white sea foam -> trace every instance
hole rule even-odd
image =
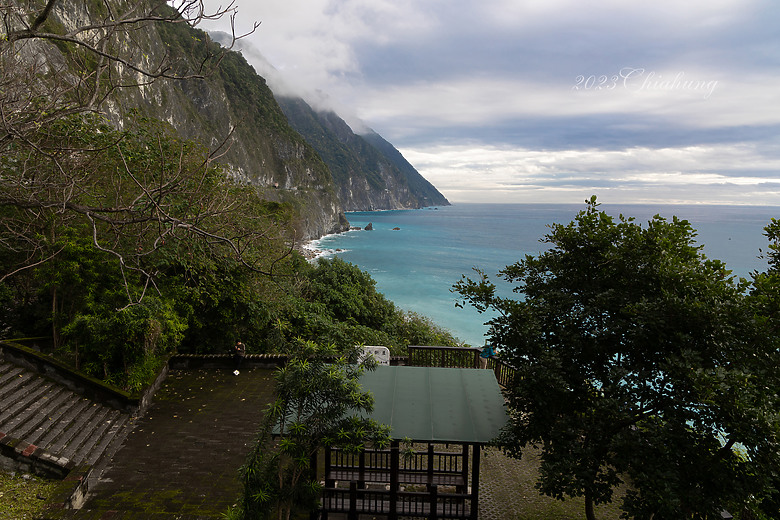
[[[350,251],[351,250],[342,247],[334,248],[328,247],[328,242],[332,241],[337,238],[344,238],[346,235],[358,231],[356,230],[350,230],[345,232],[328,234],[323,236],[318,239],[312,240],[302,245],[301,249],[305,250],[309,253],[305,255],[310,262],[314,262],[320,258],[332,258],[338,254]]]
[[[310,262],[315,262],[317,259],[322,258],[326,259],[334,257],[339,254],[350,251],[351,250],[339,248],[337,249],[327,249],[317,250],[314,257],[310,259]]]

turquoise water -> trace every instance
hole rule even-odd
[[[459,204],[447,207],[377,212],[353,212],[346,215],[352,225],[364,228],[370,221],[374,231],[354,231],[325,237],[312,245],[327,255],[337,255],[369,272],[376,281],[378,289],[402,309],[425,315],[463,341],[473,345],[483,345],[487,327],[483,324],[489,317],[470,308],[457,308],[451,288],[463,275],[473,276],[473,267],[478,267],[490,275],[528,254],[537,254],[545,248],[539,240],[547,231],[550,223],[568,223],[585,205],[529,204]],[[691,222],[708,257],[723,260],[736,275],[747,277],[751,271],[766,269],[766,262],[758,257],[767,244],[763,229],[772,217],[780,217],[780,208],[743,206],[680,206],[610,205],[604,204],[600,208],[615,216],[621,213],[636,217],[638,222],[645,222],[655,214],[670,218],[675,215]]]

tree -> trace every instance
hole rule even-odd
[[[164,1],[152,0],[81,2],[74,0],[5,1],[0,7],[0,217],[0,244],[11,253],[3,259],[10,262],[0,275],[0,281],[52,260],[65,249],[51,246],[60,242],[57,233],[76,226],[92,236],[94,247],[115,258],[122,272],[129,303],[138,303],[146,292],[131,294],[126,270],[143,277],[142,286],[154,285],[154,273],[140,266],[142,258],[165,242],[194,240],[206,248],[223,245],[246,267],[257,269],[256,260],[246,255],[248,243],[265,236],[267,229],[237,233],[226,217],[241,212],[229,191],[240,191],[240,187],[218,190],[218,185],[225,185],[226,176],[211,165],[214,154],[176,137],[171,129],[150,121],[132,122],[129,114],[120,114],[127,133],[115,131],[99,115],[109,114],[107,103],[117,91],[145,87],[154,81],[205,77],[215,70],[226,50],[204,38],[200,62],[193,65],[164,51],[156,61],[148,56],[151,25],[160,24],[195,26],[206,20],[235,15],[234,3],[208,14],[199,0]]]
[[[750,294],[750,298],[756,310],[757,317],[766,329],[767,342],[776,353],[780,351],[780,221],[773,219],[765,228],[765,235],[769,241],[769,247],[765,257],[769,263],[766,272],[756,272],[752,274],[753,284]],[[777,469],[771,479],[770,492],[765,496],[757,498],[755,507],[763,516],[758,518],[775,519],[780,509],[780,469]],[[764,366],[764,370],[771,373],[778,365],[777,354],[771,361]]]
[[[751,295],[759,314],[770,328],[774,338],[780,338],[780,220],[774,219],[765,227],[765,235],[770,240],[769,248],[765,256],[768,263],[768,268],[765,272],[752,274],[753,284]]]
[[[389,444],[389,428],[362,416],[373,409],[373,395],[362,390],[358,380],[363,369],[373,369],[375,365],[357,364],[360,349],[356,347],[339,354],[332,346],[321,347],[311,342],[300,342],[297,348],[291,352],[287,364],[276,372],[275,400],[267,408],[258,437],[241,472],[244,487],[242,505],[243,519],[270,519],[275,513],[279,520],[288,520],[295,509],[314,509],[320,489],[311,460],[325,446],[335,446],[356,451],[372,445],[382,448]]]
[[[371,276],[354,265],[335,257],[331,259],[319,259],[317,266],[310,278],[310,291],[313,299],[323,304],[326,310],[339,320],[346,321],[352,321],[362,325],[379,329],[394,316],[395,310],[395,305],[376,289],[376,283]]]
[[[83,115],[62,119],[40,130],[62,150],[55,162],[34,150],[12,144],[0,158],[1,186],[0,200],[11,201],[0,205],[0,272],[0,329],[5,334],[50,335],[56,352],[89,373],[128,388],[141,386],[166,353],[175,350],[186,337],[188,346],[203,340],[207,348],[227,347],[228,335],[254,331],[266,301],[263,287],[272,285],[271,277],[288,268],[278,263],[290,251],[283,230],[290,217],[285,205],[263,201],[255,188],[231,181],[220,167],[208,163],[208,151],[199,144],[179,138],[168,124],[136,116],[128,118],[122,131],[116,130],[98,118]],[[69,191],[64,200],[58,190]]]
[[[220,167],[210,164],[208,151],[199,144],[179,138],[168,124],[136,116],[128,118],[122,131],[115,130],[96,117],[76,116],[56,121],[40,131],[41,139],[50,150],[59,150],[53,157],[30,148],[11,145],[0,158],[0,242],[3,246],[3,271],[0,282],[50,264],[55,271],[72,264],[83,274],[85,257],[101,270],[107,262],[116,272],[113,277],[126,297],[116,308],[140,302],[150,288],[156,287],[159,276],[175,267],[186,273],[206,270],[219,261],[228,269],[234,266],[262,274],[273,274],[275,263],[289,253],[282,230],[274,215],[284,211],[268,208],[253,187],[230,181]],[[78,293],[57,291],[56,277],[50,277],[52,309],[62,307],[62,298]],[[71,254],[77,247],[84,258],[77,259]],[[100,275],[105,282],[112,277]],[[57,338],[56,321],[53,337]]]
[[[497,296],[495,285],[482,272],[476,281],[464,277],[454,288],[479,310],[495,309],[499,315],[490,321],[492,341],[517,372],[508,393],[511,420],[500,441],[511,456],[520,457],[525,446],[541,447],[539,492],[558,498],[584,496],[586,518],[594,520],[593,505],[612,501],[615,486],[628,483],[622,506],[624,516],[639,519],[719,518],[722,509],[739,507],[767,493],[772,472],[777,472],[780,429],[776,348],[745,296],[746,282],[735,280],[722,262],[705,258],[688,221],[655,217],[643,227],[622,216],[617,220],[598,210],[595,196],[569,225],[554,224],[542,241],[551,248],[535,257],[529,255],[498,273],[524,297],[516,299]]]

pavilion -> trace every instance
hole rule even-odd
[[[346,453],[330,447],[325,453],[325,484],[322,500],[323,518],[327,519],[328,513],[346,513],[350,520],[356,520],[359,515],[383,515],[393,519],[398,517],[459,518],[478,519],[480,448],[496,438],[508,419],[501,391],[492,370],[402,366],[380,366],[361,375],[361,386],[373,394],[375,401],[372,418],[391,427],[392,444],[389,450],[365,450],[358,454]],[[427,444],[427,450],[414,451],[400,448],[403,441],[412,441],[416,446]]]

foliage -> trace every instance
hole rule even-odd
[[[98,304],[85,307],[63,330],[68,342],[77,353],[77,366],[87,373],[131,390],[138,390],[146,385],[157,373],[161,356],[174,350],[180,341],[185,327],[180,318],[173,310],[171,304],[151,295],[138,304],[118,310]],[[119,366],[123,370],[117,373]]]
[[[406,346],[411,345],[454,346],[460,346],[460,343],[445,329],[435,323],[429,317],[413,312],[406,312],[394,320],[388,322],[385,329],[394,336],[402,338]]]
[[[355,266],[337,258],[329,260],[321,260],[310,278],[310,292],[314,300],[321,302],[330,314],[340,321],[350,321],[373,328],[380,328],[393,314],[395,310],[394,305],[376,290],[374,280],[366,273],[362,271]]]
[[[199,240],[186,234],[168,233],[162,238],[147,220],[123,225],[120,234],[75,212],[65,217],[52,208],[50,216],[27,219],[27,228],[39,225],[36,247],[43,262],[7,278],[0,288],[4,297],[0,317],[5,333],[29,336],[52,336],[57,352],[91,374],[128,388],[140,386],[166,352],[223,353],[240,337],[252,352],[284,352],[301,339],[344,346],[360,344],[386,345],[398,356],[411,344],[457,345],[456,340],[425,318],[401,312],[377,290],[374,280],[355,266],[336,259],[312,265],[296,254],[286,255],[284,232],[292,215],[288,205],[262,201],[253,188],[229,182],[218,169],[209,169],[199,178],[185,176],[182,161],[176,189],[156,200],[182,213],[216,205],[221,211],[195,214],[205,228],[219,230],[225,236],[237,236],[240,258],[228,242]],[[159,148],[177,146],[188,154],[188,162],[197,165],[204,159],[198,146],[179,140],[159,123],[139,117],[121,133],[88,121],[74,121],[68,128],[86,142],[93,133],[119,147],[132,172],[153,171]],[[118,200],[129,195],[120,173],[111,170],[117,159],[117,147],[95,148],[96,172],[105,172],[103,182],[93,181],[88,197]],[[28,254],[8,248],[0,253],[5,272],[10,272]]]
[[[358,451],[370,445],[384,448],[389,442],[389,429],[361,415],[373,409],[373,396],[361,389],[358,380],[363,369],[374,367],[357,364],[359,348],[348,348],[339,353],[333,346],[321,347],[311,342],[300,342],[290,355],[287,365],[276,372],[275,400],[268,406],[257,440],[241,472],[244,488],[242,504],[244,519],[269,519],[276,513],[277,518],[289,520],[293,511],[314,508],[320,490],[316,476],[316,467],[311,466],[312,459],[324,446],[338,446],[346,449]]]
[[[768,264],[767,272],[753,273],[753,284],[750,294],[750,299],[756,310],[757,318],[765,328],[768,348],[773,348],[775,352],[780,352],[780,221],[773,219],[765,228],[765,235],[770,242],[765,256]],[[780,471],[777,467],[771,478],[771,485],[768,492],[765,496],[758,496],[751,503],[752,509],[757,518],[770,520],[776,518],[780,509]],[[771,373],[777,364],[777,359],[772,359],[773,365],[766,364],[761,368]]]
[[[209,164],[207,151],[196,143],[180,139],[169,126],[161,122],[140,117],[127,121],[123,132],[113,130],[94,117],[79,117],[60,121],[41,131],[34,146],[12,145],[2,159],[2,234],[0,238],[16,255],[17,266],[7,277],[29,267],[50,261],[60,252],[57,233],[72,227],[84,228],[91,236],[94,247],[116,258],[125,278],[130,274],[141,277],[140,282],[145,288],[155,283],[154,253],[172,254],[185,263],[195,254],[228,257],[250,269],[262,271],[268,255],[262,252],[279,233],[260,210],[257,195],[246,188],[229,181],[221,170]],[[129,301],[139,301],[145,293],[134,294],[127,288]],[[53,154],[40,154],[40,148],[54,150]],[[62,202],[58,191],[69,193]]]
[[[402,327],[404,316],[377,292],[369,275],[335,262],[323,267],[312,266],[292,251],[302,202],[333,194],[327,167],[289,126],[267,86],[238,53],[227,52],[193,27],[202,21],[236,14],[232,4],[207,14],[201,3],[134,0],[127,2],[12,2],[0,5],[0,183],[0,335],[50,336],[54,352],[87,372],[130,389],[142,386],[168,352],[223,353],[240,337],[252,352],[284,352],[300,338],[342,345],[387,344],[399,355],[413,336],[425,335],[426,326]],[[125,114],[122,107],[140,99],[138,91],[159,80],[176,80],[180,89],[201,89],[217,81],[229,97],[228,110],[252,106],[248,112],[227,114],[242,142],[269,148],[267,168],[307,177],[295,185],[313,187],[275,196],[296,200],[288,204],[264,200],[256,188],[236,181],[214,162],[228,147],[212,152],[197,142],[182,138],[168,123],[141,115],[143,107]],[[175,90],[154,87],[153,93],[164,97]],[[271,136],[264,140],[248,140],[247,134]],[[159,35],[164,48],[149,48]],[[101,116],[110,112],[113,123]]]
[[[14,473],[8,473],[3,470],[0,474],[0,497],[2,497],[2,507],[0,507],[0,520],[19,520],[41,518],[44,514],[49,501],[55,495],[60,481],[45,480],[28,474],[18,475]]]
[[[458,342],[452,335],[438,327],[425,317],[399,310],[377,290],[375,280],[356,266],[337,258],[319,260],[316,265],[297,266],[297,271],[303,278],[297,298],[290,299],[277,320],[280,344],[287,344],[297,338],[307,339],[320,343],[333,343],[339,345],[369,344],[387,346],[393,355],[405,355],[407,346],[411,344],[431,344],[457,347]]]
[[[628,217],[617,220],[598,210],[595,196],[570,225],[555,224],[543,240],[552,247],[537,257],[529,256],[499,273],[523,298],[518,300],[496,296],[496,288],[483,273],[477,281],[464,278],[455,289],[480,310],[495,309],[499,315],[491,321],[491,341],[518,371],[508,394],[513,419],[500,440],[510,455],[519,457],[525,445],[541,446],[541,474],[537,487],[543,493],[558,498],[585,496],[587,517],[593,519],[593,504],[610,502],[614,488],[626,479],[632,484],[621,505],[627,518],[720,518],[720,510],[742,506],[752,497],[765,495],[770,475],[777,469],[780,428],[776,375],[777,351],[746,298],[744,282],[736,282],[721,262],[704,258],[694,240],[695,234],[687,220],[654,218],[643,228]]]
[[[760,273],[753,273],[753,287],[751,293],[751,297],[758,310],[759,314],[773,333],[772,338],[780,338],[780,221],[773,219],[765,228],[765,234],[770,242],[766,257],[768,264],[767,272]]]
[[[193,142],[180,139],[165,123],[139,117],[128,121],[122,131],[113,130],[94,117],[75,117],[60,120],[39,132],[39,148],[58,147],[54,158],[34,148],[13,144],[0,159],[2,202],[0,206],[3,275],[2,292],[11,300],[3,306],[3,328],[27,335],[52,335],[55,350],[63,348],[87,371],[124,385],[136,385],[158,357],[180,346],[186,329],[191,329],[190,343],[209,340],[229,327],[239,334],[255,324],[247,316],[262,318],[262,282],[290,252],[285,243],[284,227],[290,216],[285,205],[264,202],[253,188],[231,182],[221,169],[209,165],[207,150]],[[72,211],[63,211],[53,192],[55,186],[70,193],[66,204]]]

